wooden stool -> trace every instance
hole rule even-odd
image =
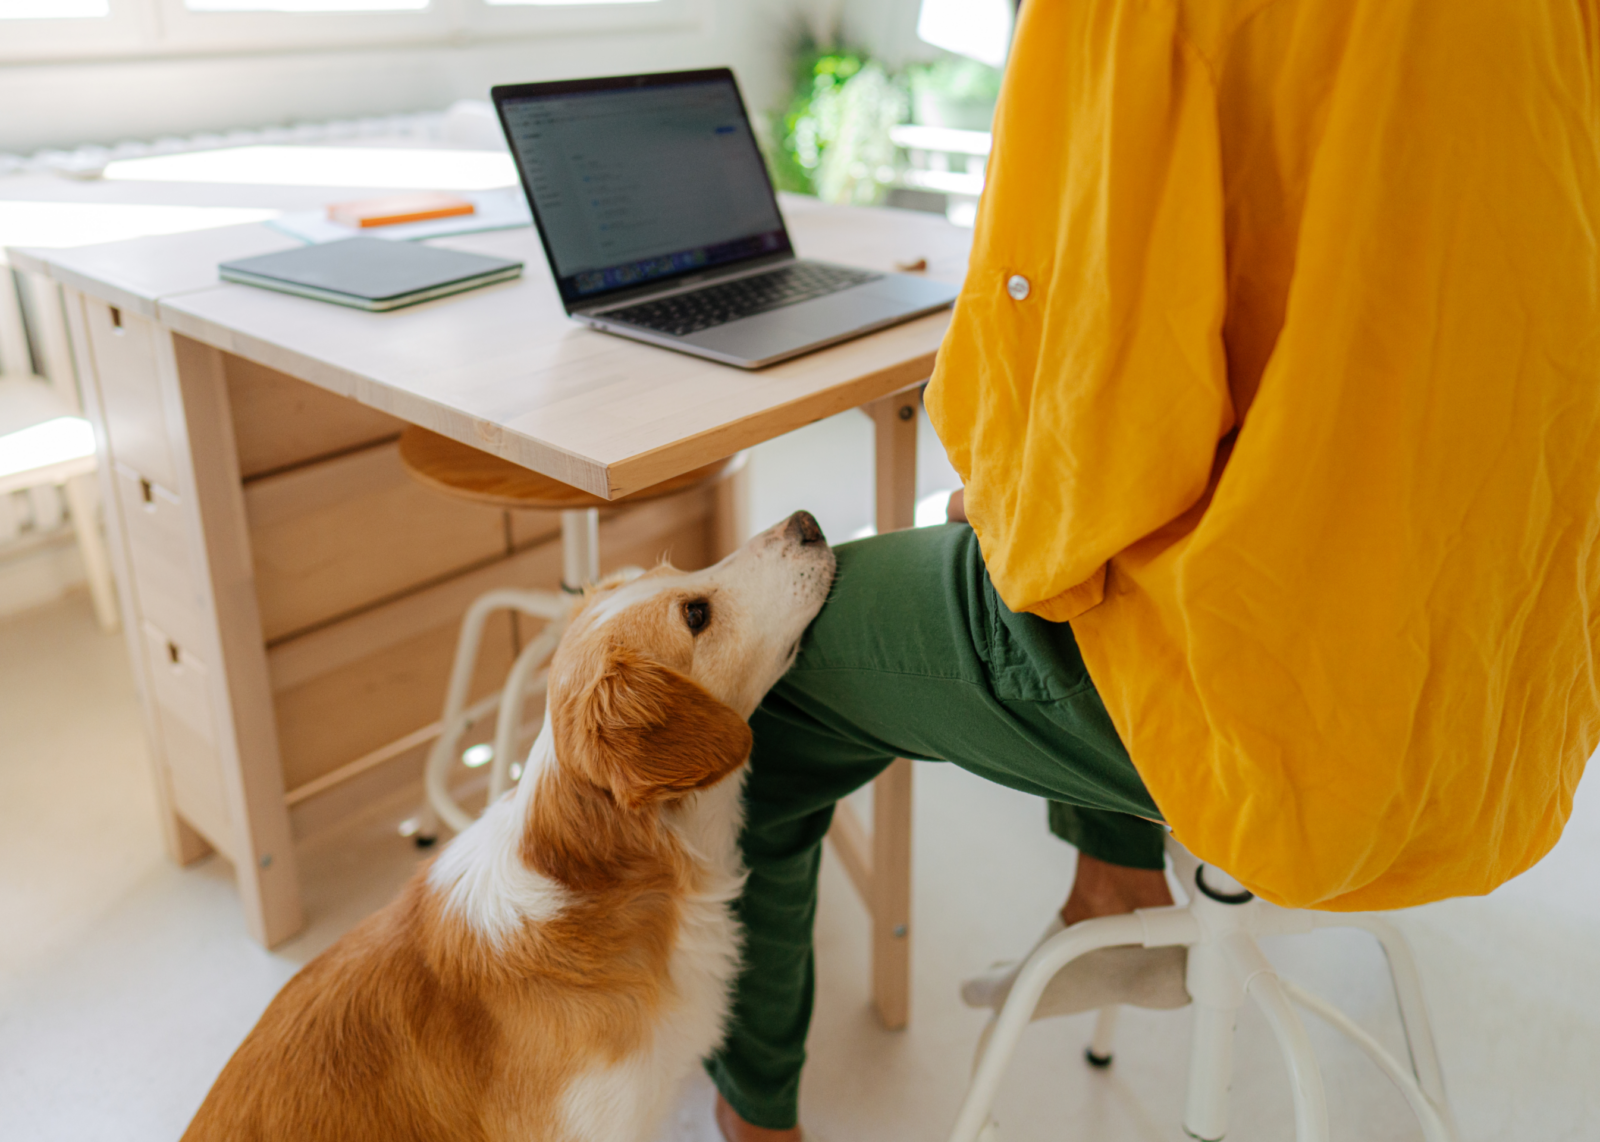
[[[707,486],[734,476],[745,464],[743,453],[685,473],[617,500],[606,500],[421,427],[410,426],[401,435],[398,453],[408,474],[429,487],[467,501],[512,510],[553,510],[561,512],[562,592],[501,588],[485,593],[468,606],[452,666],[440,731],[425,768],[426,801],[414,839],[422,848],[434,843],[440,820],[459,833],[474,820],[449,793],[448,774],[461,736],[471,724],[499,707],[488,790],[491,803],[509,787],[521,707],[530,693],[543,693],[544,675],[534,676],[552,654],[581,591],[600,577],[599,528],[600,513]],[[467,708],[467,699],[486,621],[499,610],[511,610],[547,621],[543,631],[518,654],[503,690]]]

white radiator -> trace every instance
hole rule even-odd
[[[47,603],[85,582],[85,572],[62,490],[48,485],[0,495],[0,618]],[[0,258],[0,373],[9,375],[37,373],[45,376],[76,405],[78,392],[58,286],[33,275],[16,273]]]

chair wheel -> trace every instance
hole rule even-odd
[[[1091,1048],[1085,1048],[1085,1059],[1090,1066],[1099,1069],[1109,1068],[1113,1061],[1113,1056],[1109,1054],[1105,1055],[1099,1055]]]
[[[426,849],[431,847],[436,843],[437,837],[421,834],[419,833],[413,837],[413,842],[418,849]]]

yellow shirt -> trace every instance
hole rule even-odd
[[[1388,908],[1488,890],[1535,863],[1557,840],[1600,726],[1596,655],[1600,610],[1600,3],[1582,0],[1027,0],[1008,67],[970,272],[927,395],[929,414],[967,486],[967,507],[998,591],[1010,607],[1072,624],[1091,674],[1142,777],[1181,842],[1276,903],[1334,909]]]

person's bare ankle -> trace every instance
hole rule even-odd
[[[1062,922],[1067,925],[1095,917],[1124,914],[1141,908],[1169,906],[1173,901],[1163,871],[1131,868],[1107,863],[1080,853],[1072,891],[1060,912]]]
[[[719,1092],[715,1106],[715,1120],[725,1142],[801,1142],[801,1133],[798,1127],[785,1130],[775,1130],[756,1126],[744,1121]]]

